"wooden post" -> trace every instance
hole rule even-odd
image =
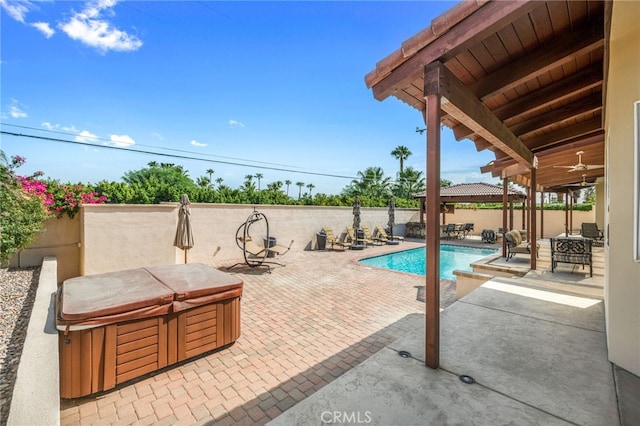
[[[541,239],[544,239],[544,199],[545,195],[544,190],[541,194],[541,201],[540,220],[540,234],[539,234]]]
[[[526,201],[525,199],[522,203],[522,225],[523,229],[526,229],[526,221],[525,217],[526,211],[525,213],[526,207]],[[528,198],[528,195],[527,196]]]
[[[441,99],[440,95],[427,95],[426,97],[427,155],[426,170],[427,174],[426,183],[426,190],[427,209],[426,232],[426,284],[425,288],[426,322],[426,331],[425,364],[429,367],[435,369],[439,367],[439,351],[440,335],[439,331],[440,301],[440,279],[439,274],[440,260],[439,256],[440,242],[439,210],[440,202],[440,143]]]
[[[514,225],[514,215],[513,200],[510,200],[509,203],[509,229],[513,229]]]
[[[535,270],[537,266],[536,261],[537,257],[536,242],[536,232],[537,228],[536,217],[536,169],[534,166],[531,170],[530,202],[530,210],[529,219],[530,217],[529,231],[530,239],[529,239],[531,247],[530,251],[531,257],[530,265],[532,270]]]
[[[573,211],[574,199],[574,195],[572,191],[569,192],[570,201],[570,205],[569,224],[569,234],[572,234],[573,228]]]
[[[502,242],[502,257],[506,258],[507,254],[506,243],[506,239],[504,235],[508,230],[507,217],[508,192],[508,178],[504,176],[503,181],[503,214],[502,227],[503,231]]]
[[[568,237],[569,233],[569,192],[567,188],[565,196],[565,237]]]

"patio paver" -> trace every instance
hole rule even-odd
[[[242,301],[242,334],[236,343],[226,349],[197,358],[96,396],[61,401],[61,424],[205,424],[213,421],[217,424],[264,424],[361,363],[416,325],[410,314],[423,314],[425,304],[417,300],[418,287],[425,285],[423,277],[363,266],[354,262],[357,258],[421,246],[421,241],[406,241],[398,246],[371,247],[363,251],[292,251],[281,259],[286,267],[275,266],[271,275],[262,268],[236,267],[229,272],[242,278],[245,286]],[[444,283],[441,300],[443,305],[453,303],[455,288],[451,283]],[[237,261],[211,263],[223,270]]]

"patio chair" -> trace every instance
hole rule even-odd
[[[481,234],[481,236],[482,242],[487,243],[495,243],[497,240],[496,232],[491,229],[484,229]]]
[[[382,240],[385,241],[403,241],[405,237],[399,236],[394,235],[392,236],[388,235],[388,234],[384,228],[380,226],[376,227],[376,236]]]
[[[331,244],[331,249],[333,250],[335,246],[342,248],[343,251],[353,245],[349,242],[336,238],[331,228],[326,228],[322,228],[322,232],[326,235],[326,243]]]
[[[269,224],[265,215],[259,212],[254,209],[245,222],[239,226],[236,232],[236,245],[242,250],[243,254],[244,262],[239,262],[227,268],[227,270],[243,264],[253,268],[262,266],[266,267],[268,272],[271,273],[271,269],[270,264],[286,266],[280,263],[272,261],[266,261],[267,257],[274,257],[277,255],[281,256],[289,251],[294,241],[292,240],[288,247],[275,244],[270,244],[271,240],[269,236]],[[256,224],[263,224],[266,235],[264,247],[255,243],[251,236],[251,227]]]
[[[581,236],[584,238],[589,238],[593,240],[593,246],[604,246],[603,238],[604,240],[604,235],[602,230],[598,229],[597,223],[581,223]]]
[[[459,235],[459,232],[457,228],[456,229],[456,224],[450,223],[452,224],[446,224],[444,230],[443,230],[446,235],[446,238],[449,239],[455,238],[457,239]]]
[[[362,226],[361,228],[364,234],[366,240],[371,241],[373,245],[384,245],[386,241],[387,240],[384,240],[380,237],[376,236],[374,237],[371,232],[367,226]]]
[[[551,272],[553,273],[557,267],[557,263],[565,263],[582,265],[583,269],[585,265],[589,265],[589,276],[593,277],[592,246],[594,240],[590,238],[559,237],[550,239],[551,247]]]
[[[516,230],[512,230],[504,233],[504,237],[506,241],[507,251],[507,255],[506,259],[507,261],[515,256],[515,254],[531,254],[531,244],[522,241],[521,233]],[[539,258],[539,251],[540,245],[536,242],[536,257]]]
[[[465,223],[462,229],[462,238],[466,238],[473,230],[474,228],[474,224],[472,223]]]
[[[346,229],[349,240],[355,245],[364,244],[365,246],[369,245],[373,245],[375,243],[371,240],[366,238],[363,232],[362,237],[357,236],[356,233],[355,229],[352,227],[347,227]]]

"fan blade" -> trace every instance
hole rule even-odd
[[[604,165],[588,165],[586,166],[587,170],[601,169],[605,167]]]
[[[552,167],[556,168],[560,168],[575,169],[575,166],[559,166],[555,165]]]

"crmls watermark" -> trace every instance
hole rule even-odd
[[[365,412],[357,411],[348,412],[344,411],[323,411],[321,414],[321,419],[322,423],[329,424],[367,424],[372,422],[371,411],[363,411]]]

